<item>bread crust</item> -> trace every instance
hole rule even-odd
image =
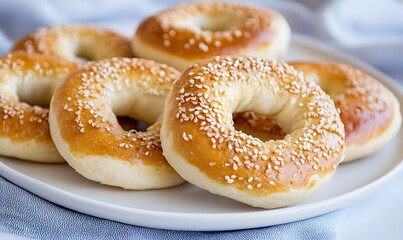
[[[169,165],[163,156],[159,136],[159,127],[158,118],[162,111],[165,99],[171,85],[179,74],[175,69],[149,60],[124,58],[112,58],[104,60],[87,63],[83,68],[72,75],[56,90],[52,98],[49,117],[51,134],[57,148],[69,164],[79,173],[89,179],[108,185],[121,187],[127,189],[152,189],[169,187],[177,185],[184,181]],[[116,116],[127,116],[153,125],[145,132],[125,131],[119,126]]]
[[[207,2],[203,3],[193,3],[183,4],[166,10],[144,20],[139,26],[132,40],[132,49],[137,56],[165,63],[181,70],[200,59],[221,55],[242,55],[268,57],[279,59],[284,57],[290,41],[290,29],[288,23],[279,13],[266,9],[254,6],[229,3]]]
[[[76,64],[64,61],[57,58],[35,54],[28,55],[24,52],[13,52],[0,58],[0,155],[15,157],[23,160],[50,163],[59,163],[64,161],[56,149],[52,141],[49,130],[48,117],[48,108],[44,106],[49,104],[52,95],[55,88],[63,81],[66,76],[77,68]]]
[[[185,70],[174,84],[165,104],[161,135],[164,156],[180,175],[188,181],[211,192],[237,200],[256,207],[272,208],[290,205],[307,197],[320,188],[333,174],[344,157],[344,129],[338,113],[331,99],[319,86],[308,81],[300,74],[287,64],[261,58],[225,57],[218,57],[198,62]],[[283,139],[264,142],[259,139],[236,130],[232,124],[232,112],[253,111],[273,118],[288,135]]]
[[[99,60],[114,57],[133,57],[133,55],[128,38],[109,30],[89,25],[67,25],[62,26],[43,28],[38,28],[33,32],[23,37],[15,43],[11,50],[12,51],[22,50],[28,53],[39,53],[79,63],[83,63],[87,60]]]

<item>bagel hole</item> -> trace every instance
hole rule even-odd
[[[286,134],[274,120],[269,117],[259,114],[252,112],[242,112],[240,113],[234,113],[233,116],[234,127],[237,131],[241,131],[244,133],[260,139],[263,141],[276,140],[280,140],[285,138]]]
[[[229,31],[238,29],[242,29],[242,27],[247,18],[238,16],[234,14],[230,14],[226,13],[224,14],[201,14],[189,17],[181,21],[176,22],[175,25],[180,28],[185,28],[190,29],[193,31],[197,31],[220,32]]]
[[[122,128],[123,130],[128,131],[132,130],[133,129],[139,132],[145,132],[150,125],[146,123],[126,116],[118,116],[117,119],[119,124]]]
[[[87,50],[83,48],[77,48],[76,52],[74,54],[75,58],[80,62],[85,63],[89,61],[95,60],[97,60],[90,56],[93,55]]]
[[[20,99],[19,101],[22,103],[25,103],[31,106],[35,106],[45,109],[49,109],[50,103],[51,102],[46,102],[34,101],[30,99],[29,100],[27,99],[25,100],[21,98]]]
[[[52,91],[48,88],[38,84],[38,86],[36,85],[32,85],[31,88],[19,88],[17,91],[18,100],[23,103],[25,103],[32,106],[38,106],[42,108],[46,108],[48,109],[50,105],[51,95]]]
[[[88,39],[82,39],[77,42],[75,42],[72,48],[74,49],[73,52],[73,56],[72,57],[82,63],[85,63],[89,61],[97,60],[97,51],[103,50],[102,49],[98,50],[94,49],[94,42],[92,42]]]
[[[239,18],[240,17],[233,17],[229,15],[214,15],[210,16],[201,16],[199,22],[200,29],[203,31],[218,32],[230,31],[233,30],[240,29],[244,20]]]

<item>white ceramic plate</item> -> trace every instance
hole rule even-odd
[[[149,227],[179,230],[197,230],[210,231],[244,229],[274,225],[304,219],[333,211],[359,200],[374,191],[403,168],[403,135],[401,130],[396,138],[379,152],[362,160],[341,165],[332,179],[323,189],[312,197],[296,205],[273,210],[268,210],[253,208],[229,199],[212,194],[189,184],[185,184],[178,187],[163,190],[141,191],[126,191],[121,189],[101,185],[85,179],[76,173],[67,165],[36,164],[3,157],[0,157],[0,173],[3,177],[37,195],[57,204],[86,214],[130,224]],[[398,96],[401,106],[403,106],[403,95],[399,87],[388,78],[367,65],[311,40],[300,37],[293,37],[288,60],[315,60],[344,62],[362,69],[380,80]]]

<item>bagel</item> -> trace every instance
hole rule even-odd
[[[46,56],[35,54],[28,55],[22,52],[15,52],[6,55],[0,58],[0,155],[19,158],[25,160],[38,162],[51,163],[65,162],[59,154],[52,141],[49,130],[47,105],[49,104],[53,92],[56,86],[60,84],[66,75],[76,69],[76,64],[70,63]]]
[[[319,189],[333,174],[344,156],[344,128],[333,102],[330,98],[319,86],[308,81],[299,73],[284,63],[260,58],[228,57],[217,57],[213,59],[203,60],[186,69],[172,87],[165,104],[161,133],[161,139],[164,155],[173,168],[187,181],[213,193],[228,197],[255,207],[272,208],[290,205],[309,196]],[[236,130],[232,123],[232,112],[252,111],[263,115],[272,117],[287,134],[284,139],[264,142],[259,139]]]
[[[166,10],[148,18],[141,22],[131,42],[133,51],[136,56],[168,64],[180,70],[184,69],[198,60],[219,55],[244,55],[275,58],[280,60],[285,55],[290,39],[290,28],[283,16],[276,12],[266,9],[253,6],[228,3],[209,2],[205,3],[186,3]]]
[[[88,60],[97,60],[114,57],[132,57],[132,53],[129,40],[127,38],[109,30],[103,29],[88,25],[72,25],[70,26],[63,26],[44,28],[40,28],[28,35],[17,41],[17,43],[12,47],[11,51],[23,50],[29,53],[39,53],[72,61],[79,63],[83,63]]]
[[[392,139],[399,131],[401,124],[401,114],[398,100],[391,92],[378,81],[360,70],[344,64],[332,63],[298,62],[294,62],[289,64],[298,70],[303,72],[308,80],[318,84],[334,101],[336,106],[340,111],[340,116],[345,128],[346,140],[346,157],[343,162],[356,160],[372,154],[377,151]],[[253,118],[249,115],[237,115],[234,119],[237,129],[244,130],[248,133],[253,135],[257,134],[264,139],[278,138],[279,128],[272,120],[264,116],[253,114]],[[258,125],[260,126],[255,129],[252,127]]]
[[[89,62],[80,70],[66,79],[56,90],[51,101],[49,117],[51,135],[58,150],[72,168],[86,178],[103,184],[120,187],[126,189],[152,189],[169,187],[177,185],[184,181],[170,166],[162,155],[159,134],[160,124],[157,120],[162,111],[165,99],[171,85],[179,74],[175,69],[149,60],[122,58],[113,58],[94,62]],[[116,116],[127,116],[153,125],[145,132],[125,131],[119,124]]]

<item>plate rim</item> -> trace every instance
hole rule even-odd
[[[403,160],[383,175],[375,180],[361,187],[334,197],[303,205],[291,206],[277,209],[265,210],[254,212],[228,213],[177,213],[129,208],[130,207],[119,206],[88,198],[65,191],[31,177],[23,174],[0,162],[0,172],[1,176],[20,187],[32,193],[53,203],[84,214],[133,225],[170,230],[201,231],[219,231],[247,229],[277,225],[306,219],[335,211],[353,203],[369,195],[375,191],[383,184],[395,176],[403,169]],[[228,219],[230,217],[243,219],[242,224],[227,224],[211,226],[211,224],[189,223],[189,220],[194,220],[195,215],[199,218],[211,220],[212,218],[216,222]],[[136,214],[140,217],[158,217],[159,221],[150,222],[145,224],[141,221],[124,219],[111,215],[109,211],[114,211],[117,213],[125,213],[129,212]],[[264,221],[260,218],[274,217],[284,215],[293,214],[292,217]],[[78,207],[66,202],[66,200],[73,200],[80,201],[81,205]],[[169,224],[174,219],[182,224]],[[108,210],[104,213],[98,212],[99,208]],[[59,200],[64,198],[64,202]],[[86,207],[91,205],[91,209]],[[48,191],[52,193],[47,195]]]
[[[9,181],[30,192],[53,203],[75,211],[102,218],[133,225],[171,230],[200,231],[218,231],[246,229],[269,226],[297,221],[317,216],[337,210],[353,203],[369,195],[375,191],[383,184],[403,170],[403,156],[398,164],[397,163],[385,173],[376,179],[362,186],[355,189],[336,196],[322,200],[316,202],[276,209],[249,212],[227,213],[188,213],[160,211],[141,209],[115,205],[81,196],[53,186],[17,171],[0,161],[0,175]],[[381,78],[381,82],[397,95],[400,104],[402,105],[403,94],[402,87],[388,76],[384,74],[370,65],[358,59],[319,41],[302,35],[293,34],[292,43],[301,45],[305,48],[312,49],[330,54],[334,57],[342,59],[345,62],[359,68],[364,69],[369,74]],[[228,223],[222,220],[227,220],[229,218],[240,218],[244,220],[237,223],[232,222]],[[122,213],[129,213],[138,215],[138,218],[131,218]],[[190,221],[196,218],[210,221]],[[74,205],[74,201],[80,201],[79,206]],[[211,224],[212,219],[220,224]],[[266,218],[269,216],[274,217],[276,220]],[[285,217],[282,215],[291,215],[291,217]],[[158,220],[154,219],[158,216]]]

